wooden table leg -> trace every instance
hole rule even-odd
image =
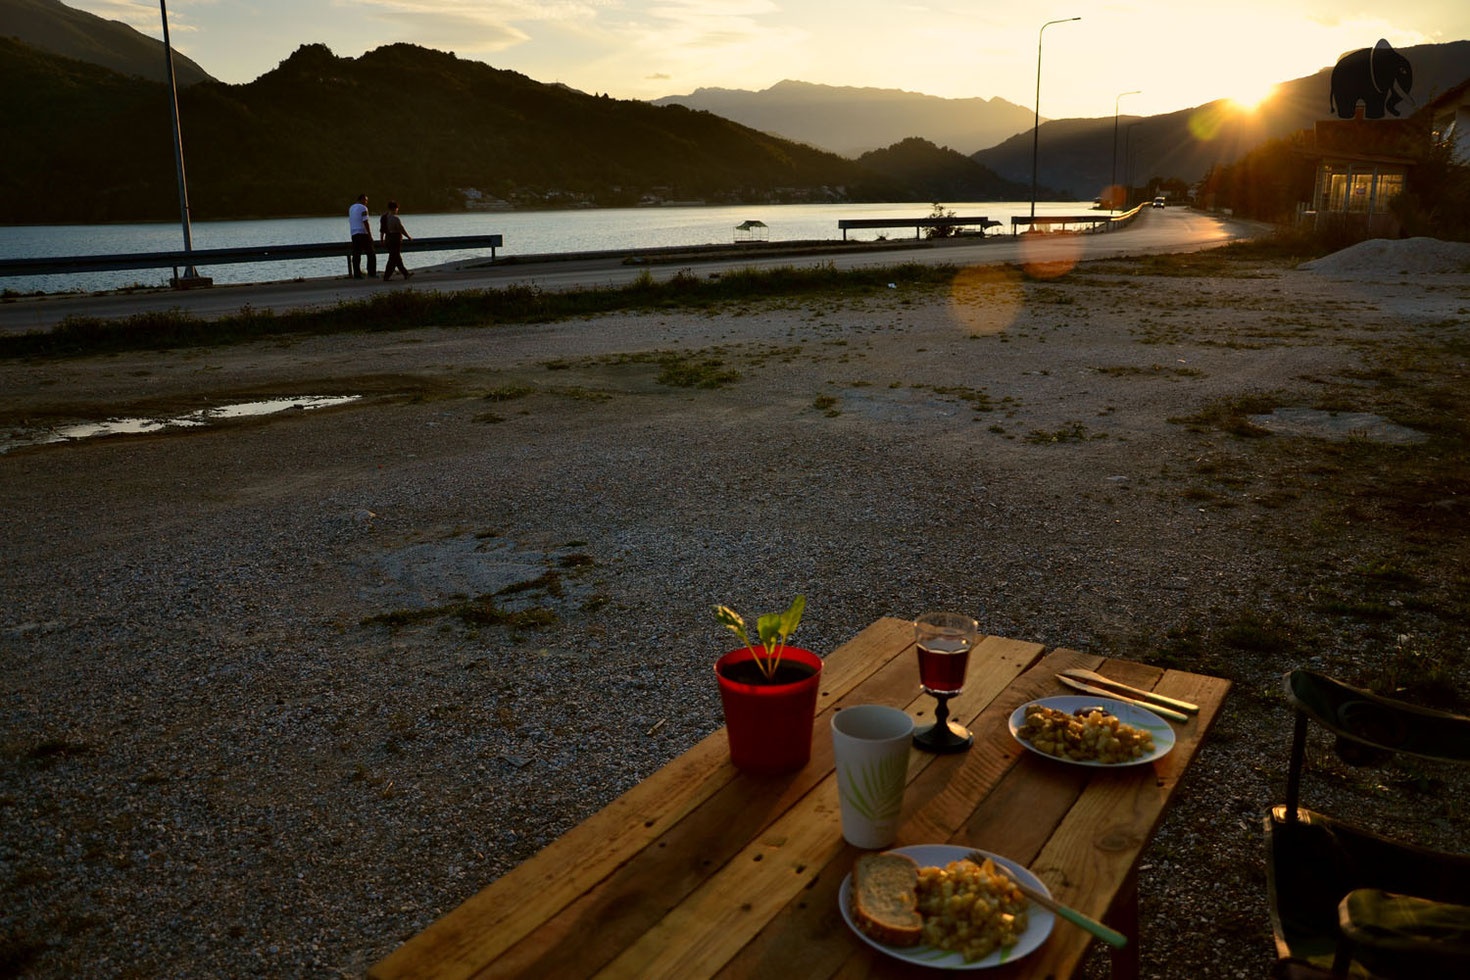
[[[1130,872],[1115,898],[1106,921],[1111,926],[1129,938],[1128,945],[1121,949],[1110,948],[1110,973],[1113,980],[1137,980],[1140,971],[1138,890],[1136,872]]]

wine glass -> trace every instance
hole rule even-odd
[[[978,623],[972,618],[961,614],[930,611],[913,622],[922,690],[937,699],[934,724],[916,732],[913,739],[914,745],[922,750],[938,753],[965,752],[973,743],[973,735],[962,726],[949,720],[947,702],[963,688],[969,655],[978,635]]]

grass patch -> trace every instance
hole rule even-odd
[[[1216,430],[1242,438],[1260,438],[1270,436],[1270,431],[1249,421],[1249,416],[1269,414],[1284,403],[1278,396],[1255,394],[1246,394],[1211,402],[1194,415],[1183,417],[1172,417],[1167,420],[1175,424],[1182,424],[1194,431]]]
[[[1080,422],[1073,422],[1068,425],[1053,431],[1035,430],[1025,436],[1024,441],[1031,444],[1044,445],[1071,442],[1081,442],[1107,438],[1106,433],[1094,433],[1084,424]]]
[[[558,623],[558,616],[553,610],[538,606],[522,610],[506,610],[497,603],[494,595],[482,595],[475,598],[426,608],[396,610],[364,618],[361,624],[370,626],[379,625],[395,629],[445,618],[454,618],[469,626],[502,626],[514,629],[538,630]]]
[[[760,298],[837,296],[844,300],[886,292],[889,282],[900,282],[904,287],[935,288],[949,285],[957,272],[956,266],[907,263],[888,267],[838,271],[831,263],[804,268],[744,269],[705,279],[682,273],[662,284],[645,275],[626,285],[549,292],[532,285],[516,284],[498,288],[447,293],[398,290],[323,310],[301,310],[278,314],[249,308],[211,321],[177,309],[139,314],[124,318],[70,317],[52,330],[0,337],[0,358],[78,356],[119,351],[228,346],[270,337],[389,331],[427,327],[483,327],[509,323],[541,322],[640,309],[673,308],[703,309]]]
[[[1167,367],[1157,364],[1153,364],[1147,367],[1132,365],[1119,365],[1098,367],[1094,369],[1100,374],[1112,377],[1159,377],[1170,376],[1196,378],[1204,376],[1204,372],[1194,368],[1176,367]]]

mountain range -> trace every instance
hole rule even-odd
[[[1279,84],[1272,96],[1250,112],[1226,100],[1217,100],[1198,107],[1149,117],[1121,116],[1118,122],[1116,181],[1121,184],[1131,172],[1133,186],[1143,185],[1150,177],[1177,177],[1194,184],[1215,164],[1229,164],[1267,140],[1312,128],[1316,121],[1329,118],[1330,67],[1315,73]],[[1053,119],[1039,128],[1038,180],[1049,185],[1067,188],[1079,199],[1097,198],[1114,179],[1114,122],[1113,118]],[[1403,108],[1405,115],[1470,77],[1470,40],[1398,48],[1410,61],[1414,75],[1412,98]],[[1032,136],[1030,131],[970,154],[972,159],[1011,180],[1029,180],[1032,161]]]
[[[124,75],[137,76],[159,82],[168,79],[164,44],[125,24],[69,7],[57,0],[0,0],[0,37],[15,38],[43,51],[103,66]],[[182,87],[213,79],[204,69],[174,50],[174,67],[177,84]]]
[[[595,96],[415,45],[391,44],[355,58],[339,58],[321,44],[305,44],[270,72],[245,85],[224,85],[175,53],[192,216],[198,219],[337,213],[361,190],[402,199],[409,210],[455,210],[468,207],[620,206],[666,202],[973,201],[1026,199],[1031,187],[1031,135],[1025,109],[998,99],[951,100],[889,90],[840,88],[787,81],[758,93],[709,89],[652,103]],[[129,27],[46,0],[0,0],[0,124],[10,150],[0,180],[12,221],[44,223],[177,218],[177,199],[162,45]],[[1121,117],[1116,155],[1112,118],[1051,120],[1040,126],[1040,198],[1096,198],[1113,179],[1141,184],[1153,175],[1196,182],[1215,164],[1232,162],[1268,138],[1287,135],[1326,117],[1329,69],[1287,82],[1253,114],[1221,101],[1156,117]],[[1420,104],[1466,78],[1470,41],[1402,48],[1415,70],[1414,97]],[[782,131],[781,137],[677,100],[697,97]],[[852,160],[822,147],[892,139]]]
[[[851,157],[917,136],[941,146],[950,146],[966,152],[996,144],[1017,133],[1030,131],[1034,122],[1034,111],[999,98],[951,99],[893,89],[827,86],[786,79],[762,91],[702,87],[687,95],[674,95],[654,100],[655,105],[678,105],[711,112],[753,128]]]

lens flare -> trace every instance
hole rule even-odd
[[[1238,111],[1247,112],[1254,112],[1259,106],[1273,95],[1275,91],[1275,85],[1265,83],[1241,90],[1231,97],[1230,101]]]
[[[1021,263],[1027,275],[1033,278],[1048,279],[1057,278],[1072,270],[1080,259],[1082,248],[1081,233],[1029,233],[1022,236],[1020,253]]]
[[[955,321],[973,336],[997,334],[1003,332],[1017,319],[1024,301],[1024,289],[1020,269],[1007,265],[972,266],[961,269],[953,279],[950,289],[950,308]]]

